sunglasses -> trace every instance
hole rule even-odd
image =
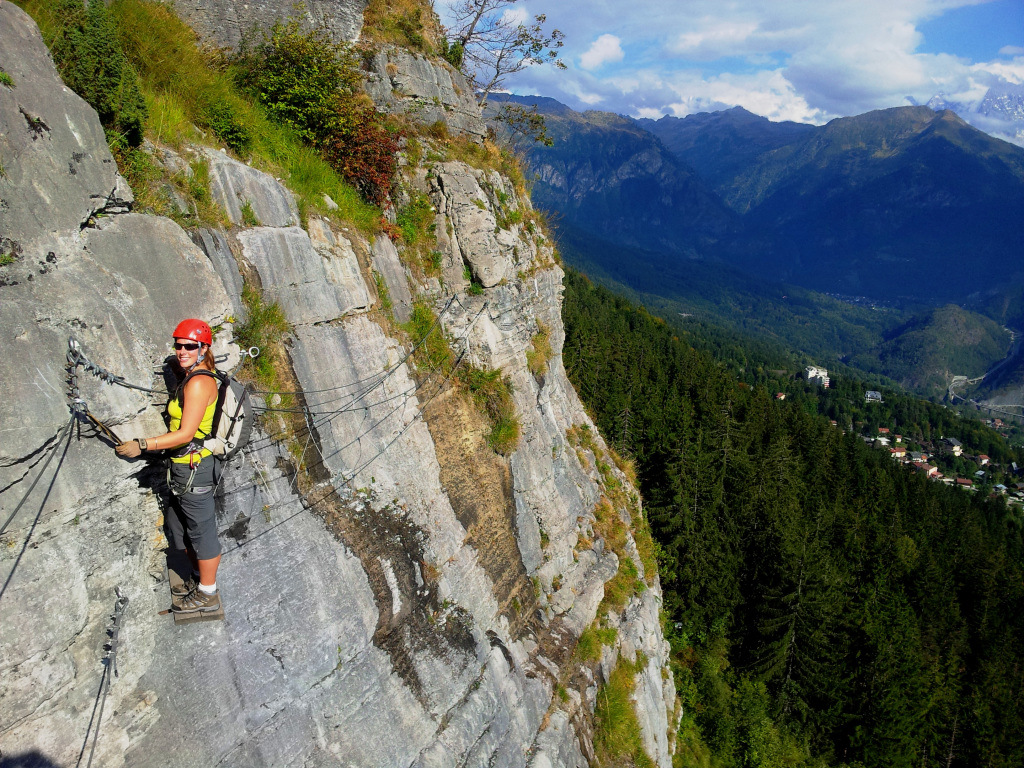
[[[175,342],[172,347],[176,350],[183,350],[193,351],[197,350],[201,345],[197,343],[181,343]]]

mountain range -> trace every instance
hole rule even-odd
[[[544,114],[553,145],[530,147],[526,157],[535,176],[534,201],[554,218],[569,262],[645,297],[667,299],[677,313],[700,307],[733,328],[757,329],[814,355],[830,349],[835,359],[850,359],[930,391],[940,390],[933,359],[918,370],[876,364],[879,357],[906,362],[906,355],[893,354],[894,339],[909,328],[929,326],[932,308],[952,303],[979,311],[1001,323],[1024,314],[1012,286],[1024,283],[1024,265],[1019,256],[1024,224],[1024,149],[978,131],[949,110],[937,112],[925,106],[900,107],[832,121],[824,126],[772,122],[740,108],[660,120],[636,120],[604,112],[577,112],[551,99],[507,96]],[[995,324],[972,323],[985,329],[985,353],[952,356],[970,369],[953,373],[977,376],[1006,353],[1005,335]],[[874,317],[836,311],[821,294],[857,299]],[[762,315],[771,303],[770,321],[736,316],[736,306],[758,307]],[[991,312],[1003,297],[1002,317]],[[795,297],[803,309],[792,312]]]

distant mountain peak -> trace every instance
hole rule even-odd
[[[1024,84],[1017,84],[1004,80],[1000,80],[991,86],[980,99],[965,101],[955,100],[940,92],[931,98],[925,105],[934,110],[952,110],[968,123],[981,130],[995,137],[1024,147]]]

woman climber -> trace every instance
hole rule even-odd
[[[167,518],[171,547],[179,552],[185,550],[192,565],[192,576],[177,587],[172,587],[172,612],[185,614],[217,611],[221,605],[216,583],[216,576],[221,554],[221,547],[217,535],[215,507],[216,461],[209,450],[203,447],[203,439],[211,434],[218,397],[218,383],[211,346],[212,332],[209,324],[197,319],[188,319],[181,322],[173,332],[175,356],[181,380],[174,397],[168,402],[169,432],[150,438],[139,438],[116,446],[117,454],[127,458],[135,458],[145,451],[170,451],[168,458],[168,485],[171,491],[170,509]]]

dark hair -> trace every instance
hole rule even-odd
[[[201,361],[197,363],[197,367],[203,367],[211,371],[216,371],[216,366],[214,356],[212,352],[212,346],[208,345],[201,345],[207,347],[203,352],[203,356]]]

